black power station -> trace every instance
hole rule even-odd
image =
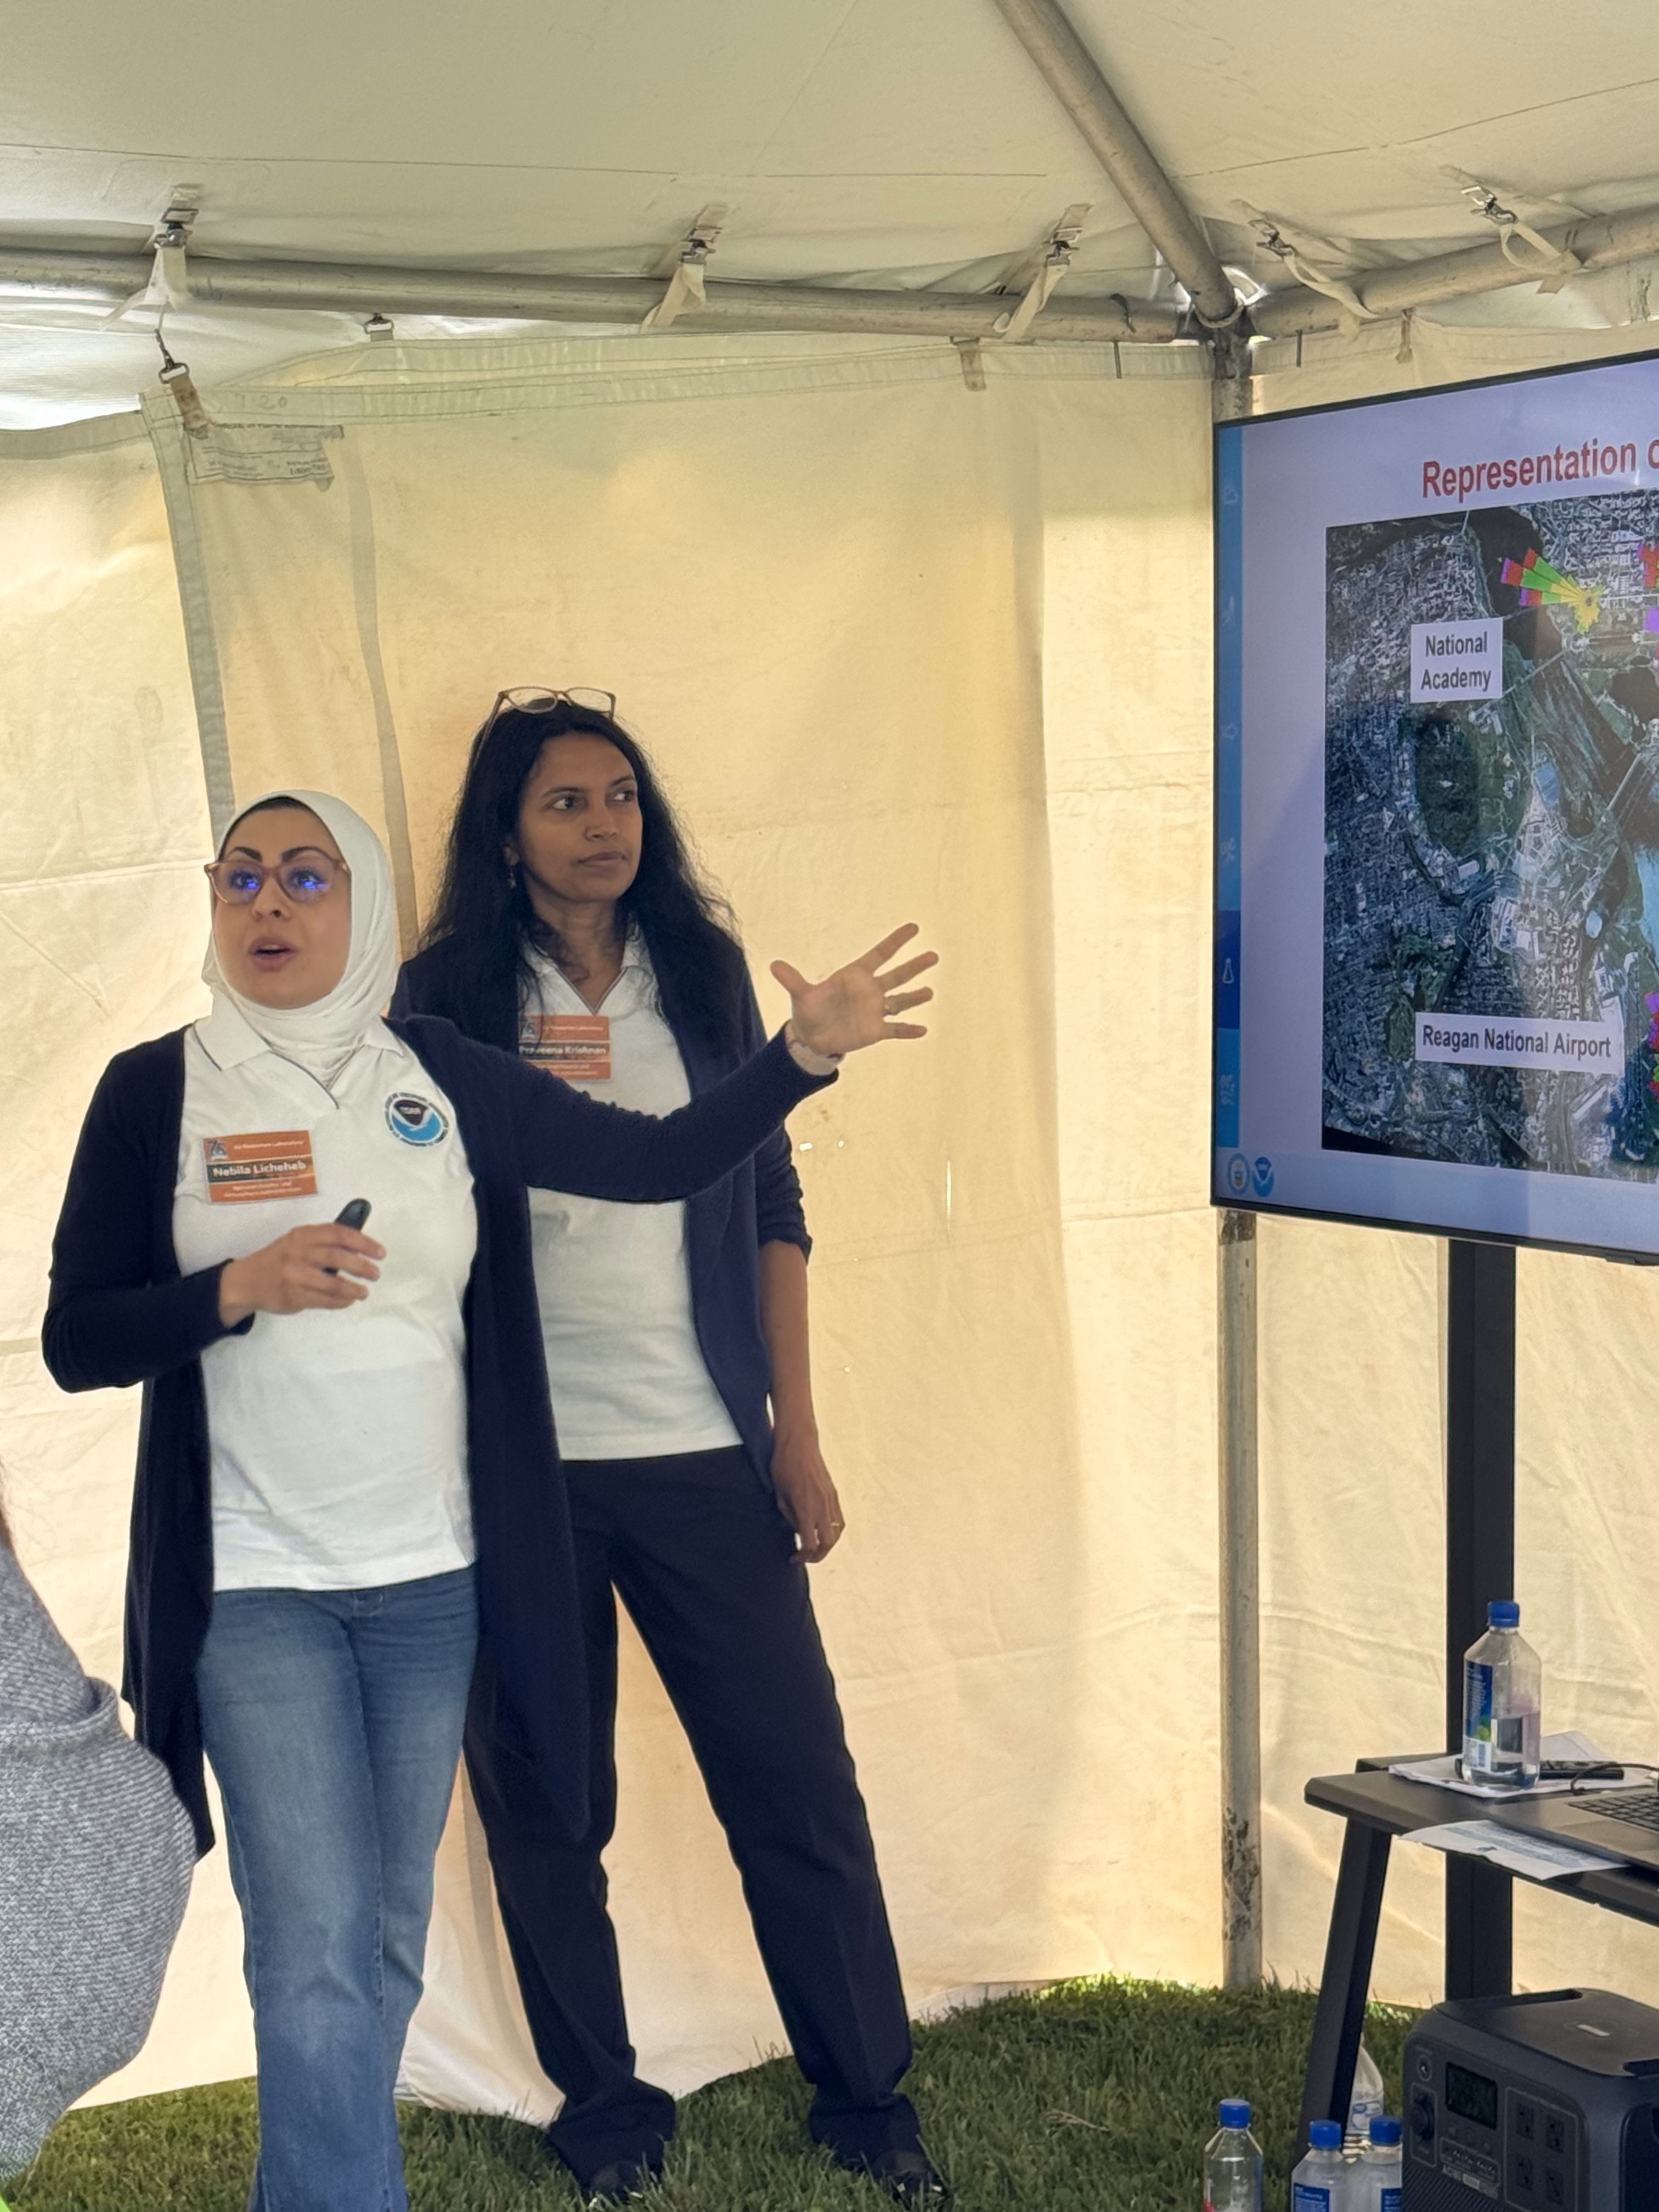
[[[1606,1991],[1568,1990],[1445,2002],[1422,2014],[1407,2045],[1405,2061],[1404,2212],[1659,2212],[1659,2011]]]

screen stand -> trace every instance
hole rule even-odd
[[[1463,1654],[1486,1630],[1488,1601],[1514,1595],[1516,1307],[1516,1253],[1510,1248],[1455,1238],[1449,1241],[1446,1336],[1446,1741],[1453,1752],[1462,1748]],[[1445,1866],[1445,1996],[1450,1999],[1509,1993],[1512,1985],[1512,1887],[1510,1876],[1484,1863],[1450,1853]]]

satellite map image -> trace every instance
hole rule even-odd
[[[1337,527],[1327,532],[1323,1087],[1324,1146],[1466,1164],[1650,1180],[1659,1172],[1659,1093],[1654,1084],[1659,984],[1659,490],[1611,493]]]

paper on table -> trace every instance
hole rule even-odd
[[[1512,1873],[1544,1883],[1570,1875],[1599,1870],[1624,1863],[1614,1855],[1586,1850],[1553,1838],[1508,1829],[1492,1820],[1475,1820],[1444,1824],[1409,1832],[1408,1840],[1444,1851],[1479,1856]]]
[[[1389,1771],[1403,1778],[1425,1783],[1488,1801],[1567,1793],[1574,1787],[1571,1779],[1540,1780],[1529,1786],[1467,1781],[1457,1774],[1455,1754],[1447,1754],[1430,1759],[1395,1762]],[[1543,1759],[1601,1760],[1606,1756],[1588,1736],[1576,1730],[1544,1736],[1540,1753]],[[1596,1779],[1591,1786],[1597,1790],[1650,1788],[1654,1785],[1645,1775],[1626,1772],[1622,1781]]]

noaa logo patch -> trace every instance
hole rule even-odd
[[[433,1102],[416,1093],[394,1093],[386,1099],[385,1110],[388,1126],[398,1138],[407,1144],[424,1147],[439,1143],[448,1134],[448,1119]]]

